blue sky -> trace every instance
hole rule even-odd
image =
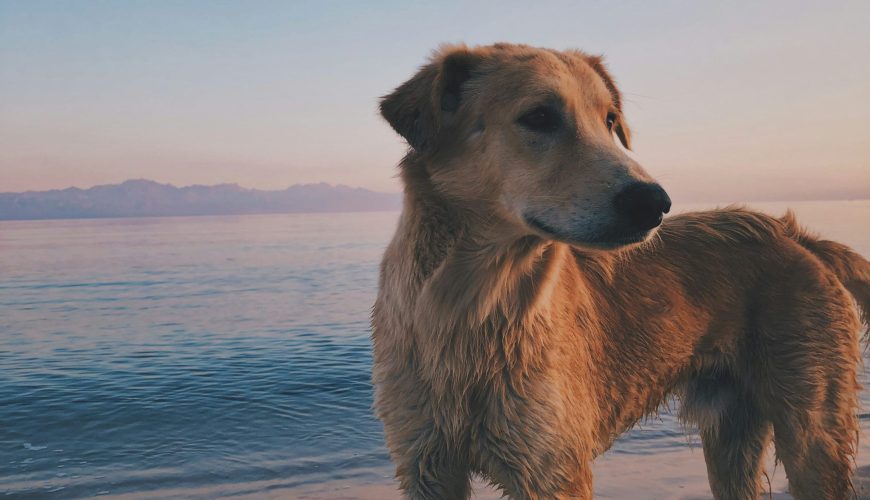
[[[541,2],[230,2],[92,1],[86,2],[0,1],[0,191],[95,185],[139,176],[177,184],[232,182],[251,187],[282,188],[292,183],[326,181],[391,191],[399,190],[395,167],[405,146],[376,114],[377,99],[408,78],[434,48],[444,42],[486,43],[509,41],[558,48],[574,47],[605,55],[627,98],[627,115],[635,132],[635,157],[678,196],[694,199],[734,200],[775,198],[870,188],[870,142],[865,138],[870,112],[870,33],[870,2]]]

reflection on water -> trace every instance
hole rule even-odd
[[[17,222],[0,222],[0,381],[0,491],[17,496],[65,497],[104,494],[187,495],[194,492],[268,495],[270,491],[291,491],[312,483],[342,480],[354,485],[390,485],[392,473],[378,423],[371,415],[369,312],[374,298],[379,257],[395,226],[396,213]],[[794,203],[803,222],[870,255],[870,202]],[[667,411],[619,439],[612,454],[646,454],[685,447],[689,438]],[[762,205],[778,214],[785,205]]]

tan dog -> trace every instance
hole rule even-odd
[[[381,102],[382,115],[412,146],[400,167],[405,186],[404,212],[383,260],[379,295],[373,313],[375,403],[403,492],[412,499],[468,498],[470,474],[477,472],[514,498],[591,498],[593,490],[590,461],[609,448],[616,437],[675,393],[682,399],[682,419],[700,428],[711,487],[717,498],[757,498],[761,490],[762,455],[772,436],[796,499],[846,498],[857,436],[857,381],[859,318],[848,288],[866,312],[870,309],[870,264],[841,244],[818,240],[802,231],[790,216],[780,220],[738,208],[674,216],[657,228],[671,204],[666,194],[618,144],[629,147],[630,134],[622,115],[620,94],[598,58],[576,51],[563,52],[502,44],[477,48],[454,46],[441,49],[420,72]]]

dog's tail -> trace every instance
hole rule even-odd
[[[790,209],[781,220],[784,225],[786,234],[812,253],[831,269],[857,302],[865,328],[865,340],[870,340],[870,262],[847,246],[833,241],[823,240],[806,230],[797,223],[794,213]]]

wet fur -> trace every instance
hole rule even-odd
[[[736,207],[668,217],[656,235],[642,246],[614,251],[592,250],[539,236],[486,204],[493,200],[497,178],[455,167],[444,181],[444,168],[463,163],[460,133],[447,130],[436,109],[384,109],[384,114],[413,147],[401,165],[406,200],[397,231],[383,258],[379,294],[373,310],[375,409],[384,426],[387,443],[404,495],[414,499],[469,498],[471,473],[479,473],[513,499],[592,498],[591,461],[610,447],[616,437],[675,394],[682,399],[681,418],[700,429],[713,494],[718,498],[758,498],[762,490],[763,452],[772,438],[789,479],[791,493],[798,499],[846,498],[856,447],[860,320],[854,301],[870,312],[870,263],[841,244],[817,239],[799,227],[790,213],[782,220]],[[396,92],[428,94],[445,57],[458,50],[470,58],[482,56],[461,47],[445,49],[416,77],[419,81]],[[539,49],[499,46],[522,55]],[[383,106],[400,106],[387,98]]]

